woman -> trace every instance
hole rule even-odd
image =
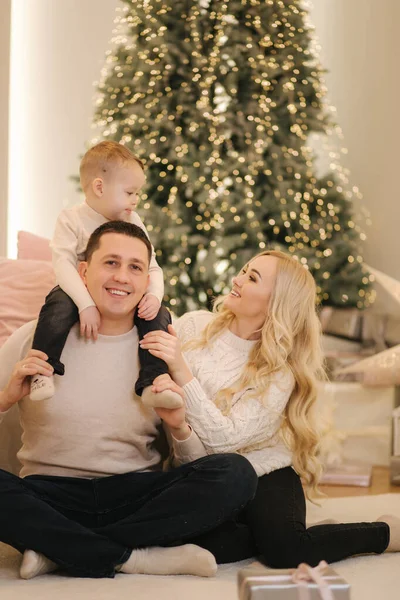
[[[243,559],[257,552],[266,564],[275,567],[294,567],[303,561],[315,566],[321,560],[332,562],[357,554],[400,550],[400,519],[388,515],[373,523],[322,524],[307,528],[305,524],[306,512],[301,478],[310,492],[316,492],[320,468],[317,456],[319,434],[312,415],[317,395],[317,383],[323,376],[323,359],[320,344],[320,328],[315,309],[315,283],[310,273],[295,259],[277,251],[266,251],[253,258],[233,280],[232,291],[216,301],[214,313],[200,311],[189,313],[178,320],[175,326],[185,351],[184,357],[174,330],[149,333],[142,342],[151,353],[167,362],[172,379],[185,390],[186,418],[183,410],[158,412],[170,427],[172,435],[179,440],[187,439],[193,426],[205,448],[198,453],[239,452],[251,462],[259,477],[258,491],[241,518],[253,540],[246,539],[239,524],[236,538],[226,526],[220,537],[232,535],[227,543],[205,540],[204,546],[212,547],[219,562]],[[153,391],[168,389],[168,376],[163,376]]]

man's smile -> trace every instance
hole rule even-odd
[[[131,292],[124,290],[122,290],[117,288],[109,287],[105,287],[106,291],[113,296],[118,296],[125,297],[129,295],[130,295]]]

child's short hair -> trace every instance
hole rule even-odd
[[[80,180],[82,188],[85,192],[88,185],[97,177],[102,176],[108,172],[116,166],[120,166],[133,161],[137,163],[144,171],[144,165],[140,158],[131,152],[126,146],[114,141],[102,141],[88,150],[83,157],[80,164]]]

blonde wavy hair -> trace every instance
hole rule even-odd
[[[280,251],[268,250],[259,254],[249,261],[244,269],[256,258],[264,256],[272,256],[278,258],[275,286],[270,298],[265,321],[260,330],[260,337],[252,350],[248,361],[239,378],[233,385],[218,392],[215,402],[224,414],[228,414],[231,408],[233,395],[241,390],[251,388],[250,396],[263,397],[267,391],[274,374],[291,372],[294,379],[294,387],[284,412],[280,432],[293,453],[293,466],[307,486],[307,495],[318,495],[317,487],[321,469],[317,454],[320,436],[316,425],[315,410],[318,382],[326,378],[323,363],[320,324],[316,310],[316,288],[314,279],[308,270],[295,259]],[[206,347],[217,335],[230,326],[235,317],[234,313],[224,306],[225,295],[215,301],[213,311],[216,315],[207,326],[200,337],[185,344],[184,350]],[[239,452],[247,452],[267,446],[268,442],[240,449]]]

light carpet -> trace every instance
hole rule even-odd
[[[20,580],[17,573],[22,556],[10,547],[0,543],[0,600],[31,600],[36,597],[42,600],[86,600],[159,600],[221,600],[237,598],[236,578],[238,569],[250,563],[251,561],[221,566],[216,577],[207,579],[187,576],[172,576],[118,575],[113,579],[76,579],[54,574],[45,575],[29,581]],[[400,596],[400,553],[357,557],[336,563],[332,566],[351,584],[351,600],[398,600]],[[342,522],[375,520],[380,514],[391,513],[400,517],[400,494],[385,494],[387,495],[326,499],[320,508],[309,504],[308,509],[310,523],[329,518],[334,518]]]

